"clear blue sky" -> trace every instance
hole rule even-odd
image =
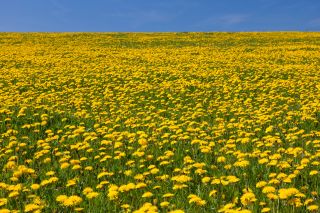
[[[95,31],[102,32],[129,32],[133,31],[140,32],[165,31],[320,31],[320,0],[2,0],[0,3],[0,31],[35,32],[59,31],[76,32],[82,31],[89,32]]]

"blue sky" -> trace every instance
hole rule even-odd
[[[200,0],[4,0],[0,2],[0,32],[13,32],[63,32],[124,32],[185,31],[320,31],[320,0]]]

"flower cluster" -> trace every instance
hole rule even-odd
[[[287,33],[44,33],[0,33],[0,212],[176,212],[319,212],[320,190],[320,33]]]

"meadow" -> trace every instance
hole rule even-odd
[[[190,212],[280,212],[320,212],[320,33],[278,32],[274,33],[0,33],[0,213],[15,212],[169,212],[173,213]]]

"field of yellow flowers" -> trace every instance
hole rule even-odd
[[[286,33],[0,33],[0,212],[147,212],[280,212],[319,212],[320,208],[320,33]]]

